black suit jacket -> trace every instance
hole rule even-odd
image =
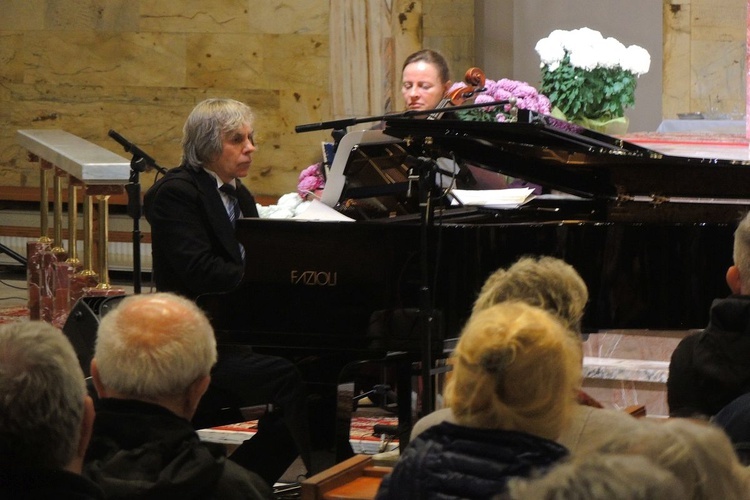
[[[244,265],[233,227],[230,221],[213,177],[202,169],[196,170],[182,166],[171,170],[148,190],[144,199],[144,210],[146,218],[151,226],[153,263],[153,277],[157,290],[174,292],[192,299],[204,293],[229,291],[236,287],[243,277]],[[237,180],[237,196],[244,217],[259,217],[253,195]],[[251,249],[245,249],[248,255]]]

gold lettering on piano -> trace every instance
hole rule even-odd
[[[315,271],[311,270],[305,271],[291,270],[291,284],[295,285],[314,286],[337,286],[337,272],[323,271]]]

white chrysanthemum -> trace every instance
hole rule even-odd
[[[587,28],[582,28],[574,30],[568,32],[563,43],[565,49],[571,52],[573,51],[574,47],[583,46],[596,47],[603,39],[603,37],[599,31],[594,30]]]
[[[641,47],[636,45],[630,45],[624,52],[621,62],[621,66],[624,70],[629,71],[638,76],[639,76],[648,72],[650,68],[650,64],[651,60],[648,51]]]
[[[551,66],[555,65],[555,67],[563,60],[565,53],[562,44],[549,37],[548,38],[544,38],[538,41],[535,47],[536,51],[540,57],[541,63]]]
[[[570,32],[566,30],[554,30],[548,35],[547,39],[554,43],[559,44],[557,45],[563,46],[566,41],[570,36]]]
[[[620,66],[625,54],[626,50],[625,46],[615,38],[610,37],[603,40],[597,49],[599,53],[600,66],[606,68],[611,69]]]
[[[570,64],[574,67],[582,69],[586,71],[590,71],[596,68],[599,64],[599,52],[593,46],[581,44],[583,45],[576,45],[570,53]]]

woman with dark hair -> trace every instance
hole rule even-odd
[[[439,52],[429,49],[424,49],[407,56],[402,68],[402,93],[406,109],[416,111],[435,109],[439,104],[451,86],[449,65],[446,60]],[[426,118],[427,114],[419,117]]]

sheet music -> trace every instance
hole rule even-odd
[[[308,207],[301,213],[293,217],[294,219],[301,220],[332,221],[342,221],[353,222],[354,219],[344,215],[318,200],[314,199],[310,203]]]
[[[488,208],[516,208],[520,206],[534,198],[534,188],[507,188],[509,189],[485,190],[465,190],[455,189],[451,191],[453,198],[452,205],[461,205],[480,206]]]

